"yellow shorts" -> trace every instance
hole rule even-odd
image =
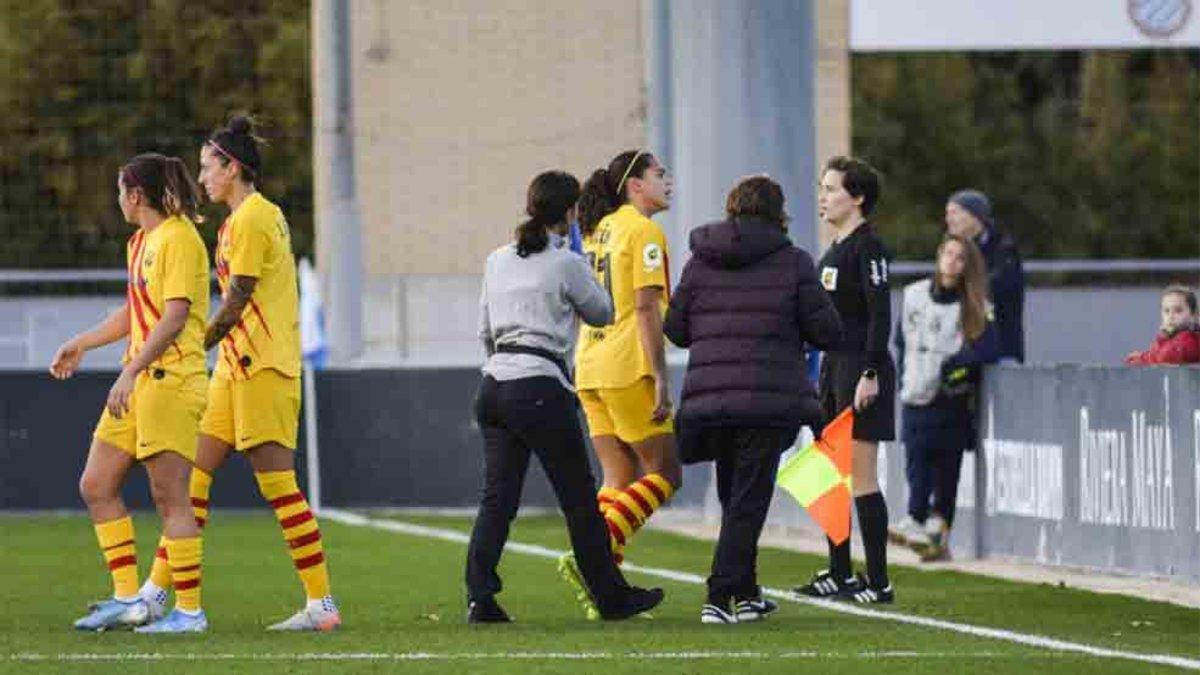
[[[232,446],[239,451],[244,451],[272,441],[293,450],[297,447],[298,419],[301,401],[301,383],[299,378],[290,378],[273,369],[265,368],[253,374],[248,380],[235,380],[213,377],[209,386],[207,407],[200,425],[200,432]]]
[[[623,442],[629,444],[638,443],[654,436],[674,433],[673,416],[658,424],[652,420],[655,402],[654,382],[652,378],[643,377],[630,386],[611,389],[580,389],[578,394],[592,437],[614,435]]]
[[[185,376],[150,367],[138,375],[130,401],[129,409],[120,419],[113,417],[105,407],[95,430],[93,438],[119,448],[140,461],[164,451],[174,451],[190,461],[195,461],[199,422],[205,407],[206,374],[201,372]]]

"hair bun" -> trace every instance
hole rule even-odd
[[[228,129],[231,133],[243,135],[249,135],[253,127],[253,122],[249,117],[241,115],[232,117],[227,126]]]

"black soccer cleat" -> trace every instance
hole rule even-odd
[[[720,625],[735,624],[739,622],[737,614],[731,611],[727,603],[723,606],[718,604],[711,603],[703,605],[700,615],[701,624]]]
[[[759,621],[767,617],[778,609],[778,604],[771,600],[760,597],[746,599],[736,600],[734,606],[734,612],[738,622],[748,622]]]
[[[633,587],[628,590],[625,598],[616,606],[599,610],[603,620],[623,620],[650,611],[662,602],[665,594],[661,588],[646,589]]]
[[[889,583],[886,587],[880,588],[876,588],[864,583],[860,583],[856,589],[845,594],[842,598],[861,604],[890,604],[894,602],[894,593],[893,586]]]
[[[838,580],[827,570],[821,570],[815,574],[808,583],[793,588],[793,592],[804,596],[827,599],[835,598],[845,593],[854,584],[854,579],[846,580]]]
[[[508,623],[513,621],[493,598],[488,598],[482,600],[469,602],[468,608],[467,619],[467,624]]]

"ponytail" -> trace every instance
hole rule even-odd
[[[581,232],[585,237],[591,235],[601,220],[616,210],[628,200],[628,181],[632,178],[641,178],[654,161],[654,155],[641,150],[629,150],[615,157],[606,169],[602,168],[595,171],[584,184],[579,202]]]
[[[196,223],[204,221],[199,212],[200,197],[198,189],[187,170],[183,160],[177,157],[168,157],[166,163],[163,205],[167,212],[176,215],[181,215]]]
[[[580,200],[580,187],[577,179],[569,173],[558,171],[549,171],[538,175],[531,183],[528,189],[526,211],[529,219],[516,228],[514,235],[516,239],[516,249],[518,256],[523,258],[546,249],[549,244],[549,235],[547,228],[560,223],[564,223],[567,211]]]
[[[601,168],[596,170],[583,185],[579,203],[579,217],[581,234],[586,237],[591,236],[599,222],[605,217],[617,209],[619,205],[616,195],[610,186],[606,169]]]

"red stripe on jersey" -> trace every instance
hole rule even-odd
[[[249,302],[252,310],[259,320],[261,325],[269,338],[273,339],[269,326],[258,305],[252,297]]]
[[[669,256],[664,246],[663,253],[663,262],[665,278],[665,286],[664,291],[667,302],[669,302],[671,295],[671,281],[669,265]]]
[[[295,561],[295,566],[297,570],[303,570],[321,563],[324,562],[324,557],[323,552],[319,552],[312,555]]]
[[[136,557],[133,555],[129,555],[113,559],[113,560],[108,563],[109,570],[115,570],[125,566],[136,565]]]
[[[320,541],[321,537],[320,530],[315,530],[315,531],[287,541],[291,549],[295,549]]]
[[[275,499],[269,502],[273,509],[277,509],[303,501],[304,499],[303,495],[298,492],[294,492]]]
[[[313,520],[313,515],[310,510],[306,510],[306,511],[291,517],[283,519],[279,521],[282,528],[286,530],[304,523]]]
[[[225,340],[230,349],[233,353],[236,362],[243,375],[248,379],[249,377],[247,368],[242,364],[240,351],[237,349],[235,341],[231,335],[226,335]]]
[[[252,351],[258,355],[259,351],[253,342],[243,320],[239,319],[237,322],[236,327],[241,329],[246,342]]]
[[[137,293],[133,287],[138,283],[135,271],[140,260],[140,255],[144,238],[140,230],[134,243],[130,262],[128,284],[128,296],[134,311],[134,315],[142,332],[142,340],[144,341],[149,331]]]

